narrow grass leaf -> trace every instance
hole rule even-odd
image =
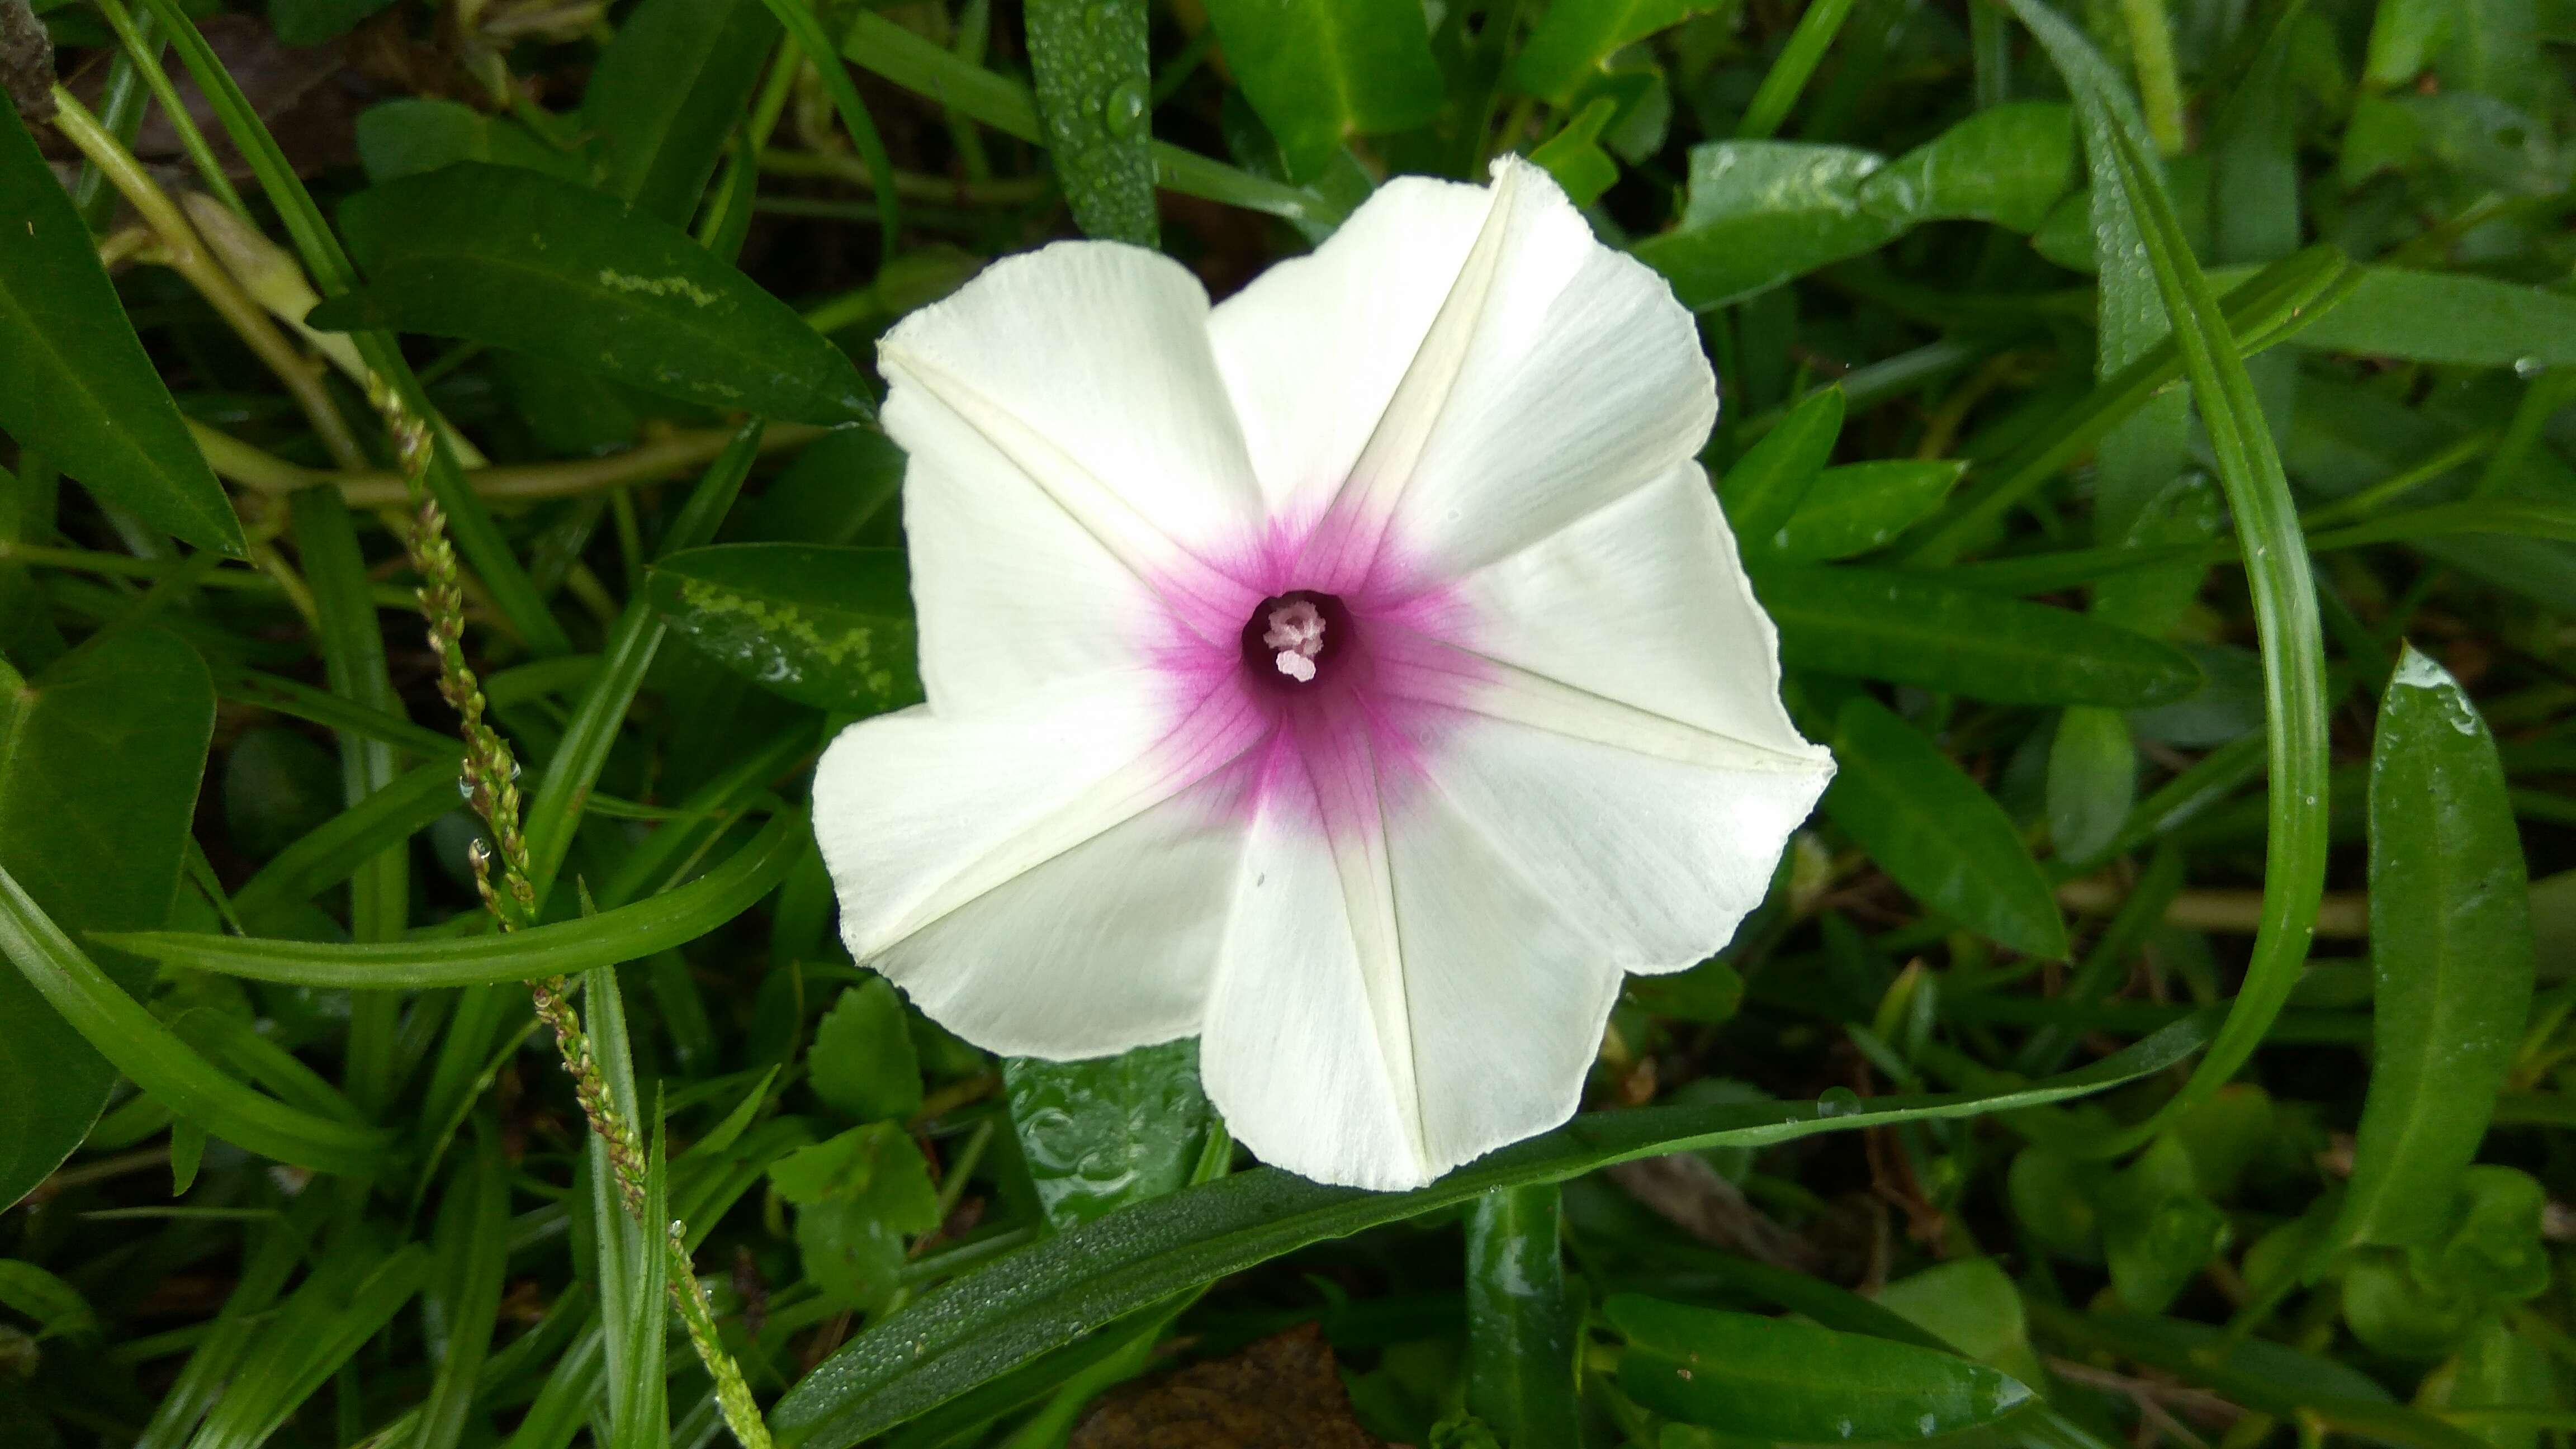
[[[459,806],[456,765],[442,761],[416,767],[283,848],[232,897],[235,914],[254,927],[310,900],[333,885],[363,873],[384,856],[402,851],[410,837]]]
[[[755,904],[782,880],[808,838],[801,814],[776,815],[740,850],[694,881],[615,910],[504,935],[352,945],[172,932],[102,935],[101,943],[164,963],[240,977],[320,987],[363,989],[415,989],[532,980],[615,965],[682,945],[721,926]]]
[[[1619,1295],[1603,1307],[1608,1319],[1630,1341],[1617,1369],[1620,1386],[1647,1409],[1753,1440],[1810,1443],[1917,1440],[1991,1424],[2030,1400],[2031,1390],[1998,1370],[1945,1352],[1889,1338],[1847,1333],[1805,1322],[1670,1303],[1636,1295]]]
[[[1056,174],[1082,230],[1089,236],[1152,248],[1160,244],[1151,149],[1151,76],[1147,8],[1143,0],[1027,0],[1026,31],[1036,102]],[[1292,0],[1291,5],[1262,7],[1291,15],[1316,1]],[[1313,67],[1318,57],[1308,52],[1297,56],[1301,69]],[[1236,50],[1257,65],[1261,51]]]
[[[1654,1107],[1583,1115],[1563,1128],[1488,1155],[1421,1190],[1390,1194],[1327,1186],[1264,1167],[1146,1202],[1047,1239],[920,1301],[859,1337],[795,1385],[773,1410],[772,1427],[795,1449],[846,1449],[1133,1311],[1303,1246],[1458,1205],[1496,1188],[1560,1181],[1623,1160],[1707,1147],[1761,1145],[1826,1132],[2013,1109],[2086,1095],[2170,1067],[2204,1046],[2209,1024],[2195,1017],[2068,1075],[1992,1096],[1884,1098],[1853,1111],[1833,1103],[1768,1102],[1707,1107]]]
[[[423,1316],[432,1329],[444,1328],[444,1339],[432,1342],[433,1375],[410,1449],[456,1449],[469,1431],[479,1375],[490,1349],[504,1285],[509,1245],[508,1190],[499,1137],[488,1123],[476,1123],[474,1151],[451,1173],[433,1233],[433,1255],[425,1291],[432,1310]]]

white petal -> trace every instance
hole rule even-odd
[[[1374,561],[1384,537],[1407,567],[1431,578],[1473,567],[1537,539],[1694,456],[1715,417],[1715,388],[1691,317],[1652,270],[1600,244],[1545,172],[1506,158],[1480,209],[1467,205],[1459,187],[1388,186],[1311,259],[1281,265],[1215,313],[1216,349],[1268,492],[1306,504],[1326,493],[1334,499],[1324,538]]]
[[[948,714],[1007,706],[1041,686],[1139,667],[1172,621],[1213,616],[1238,619],[1256,600],[1208,560],[1257,536],[1261,523],[1259,489],[1208,345],[1206,294],[1184,268],[1152,252],[1106,243],[1062,243],[996,263],[953,297],[915,313],[880,343],[880,363],[891,384],[884,425],[910,455],[905,506],[929,700]]]
[[[1454,641],[1485,658],[1564,687],[1557,690],[1516,678],[1499,685],[1502,692],[1526,700],[1525,712],[1553,707],[1542,696],[1588,695],[1743,745],[1747,767],[1762,768],[1762,755],[1777,757],[1774,767],[1806,773],[1827,757],[1797,734],[1781,701],[1776,630],[1753,596],[1721,509],[1697,463],[1686,463],[1561,530],[1451,583],[1464,633]]]
[[[1225,719],[1201,719],[1196,757],[1172,750],[1165,712],[1135,691],[1116,690],[952,721],[922,707],[854,724],[833,743],[817,770],[815,828],[842,907],[842,934],[854,958],[882,969],[933,1019],[993,1051],[1068,1059],[1105,1055],[1196,1031],[1246,831],[1236,800],[1243,771],[1223,768],[1248,742]]]

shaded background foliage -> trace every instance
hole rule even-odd
[[[659,1313],[661,1258],[637,1249],[520,981],[576,976],[604,1097],[656,1147],[648,1179],[782,1443],[1654,1445],[1927,1439],[2234,1448],[2342,1435],[2418,1449],[2531,1449],[2576,1430],[2569,1277],[2576,827],[2576,241],[2567,0],[1168,0],[458,0],[0,0],[0,58],[20,114],[0,134],[0,1114],[0,1423],[27,1445],[703,1445],[725,1435],[708,1372]],[[1324,1189],[1244,1161],[1200,1097],[1189,1043],[1073,1067],[993,1059],[943,1034],[842,954],[801,810],[804,773],[832,727],[920,699],[897,510],[902,457],[874,426],[870,339],[995,256],[1076,231],[1163,247],[1221,295],[1320,239],[1390,173],[1476,177],[1499,151],[1528,154],[1698,313],[1726,404],[1706,459],[1782,641],[1792,710],[1843,771],[1736,944],[1691,973],[1631,983],[1577,1122],[1406,1195]],[[465,566],[465,653],[520,760],[535,926],[503,936],[477,904],[453,715],[412,609],[414,484],[440,504]],[[373,424],[386,402],[438,423],[419,479]]]

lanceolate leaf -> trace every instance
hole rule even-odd
[[[19,682],[0,664],[0,864],[43,912],[67,930],[158,928],[168,921],[214,721],[213,687],[196,653],[174,635],[146,626],[101,636],[29,681]],[[105,1102],[113,1070],[25,975],[0,974],[0,1202],[15,1202],[75,1148]],[[110,954],[104,961],[110,990],[136,991],[150,980],[141,962]]]
[[[413,989],[530,980],[617,965],[684,944],[734,918],[775,888],[807,841],[802,816],[782,813],[731,858],[686,885],[599,914],[499,936],[349,945],[169,932],[103,935],[99,943],[168,963],[258,980],[337,988]]]
[[[1624,1294],[1604,1305],[1609,1321],[1630,1339],[1618,1372],[1621,1387],[1651,1410],[1753,1440],[1815,1443],[1854,1440],[1886,1442],[1922,1439],[1991,1423],[2031,1399],[2029,1389],[1996,1369],[1957,1356],[1893,1339],[1843,1332],[1793,1320],[1685,1306]]]
[[[2194,1018],[2068,1075],[1994,1097],[1882,1098],[1861,1109],[1811,1102],[1644,1108],[1586,1115],[1556,1131],[1495,1152],[1420,1190],[1389,1194],[1320,1185],[1273,1169],[1257,1169],[1156,1199],[1056,1236],[944,1289],[860,1336],[792,1388],[771,1413],[782,1442],[800,1449],[846,1449],[1135,1309],[1306,1245],[1449,1207],[1496,1188],[1563,1180],[1622,1160],[1714,1146],[1756,1146],[1822,1132],[2003,1110],[2088,1094],[2165,1068],[2199,1050],[2208,1025]]]
[[[96,243],[12,108],[0,111],[0,267],[0,427],[100,495],[188,543],[238,556],[246,546],[224,490],[209,469],[131,326],[99,261]]]
[[[586,367],[644,389],[714,407],[821,425],[866,419],[872,408],[851,362],[784,305],[677,229],[588,189],[525,168],[460,163],[370,189],[347,202],[341,220],[368,271],[370,282],[313,310],[311,324],[331,330],[387,329],[474,340]]]
[[[758,0],[645,0],[625,11],[614,40],[603,53],[582,98],[582,120],[593,144],[604,190],[632,202],[640,212],[679,227],[688,222],[755,85],[779,29]]]
[[[654,606],[693,643],[729,667],[786,697],[834,712],[873,714],[916,702],[922,697],[914,652],[915,630],[904,555],[900,549],[823,547],[794,544],[744,544],[707,547],[674,554],[655,566],[647,577]]]
[[[2045,877],[2000,806],[1914,727],[1865,695],[1846,701],[1838,717],[1833,749],[1839,770],[1823,799],[1823,810],[1865,847],[1891,878],[1927,904],[2006,945],[2030,955],[2057,959],[2068,951],[2063,922]]]
[[[1794,667],[1908,684],[2002,702],[2145,707],[2184,699],[2201,687],[2202,675],[2190,658],[2171,646],[2067,610],[1949,585],[1928,574],[1856,568],[1783,568],[1756,573],[1755,590],[1779,627],[1783,661]]]
[[[2459,1172],[2474,1158],[2522,1032],[2532,996],[2534,950],[2526,875],[2516,824],[2494,741],[2458,684],[2434,662],[2409,648],[2384,696],[2373,751],[2370,796],[2370,895],[2372,964],[2376,975],[2372,1075],[2357,1138],[2342,1235],[2348,1242],[2397,1246],[2429,1244],[2447,1225]]]
[[[1443,103],[1443,79],[1431,51],[1423,10],[1411,0],[1211,0],[1206,9],[1245,95],[1277,140],[1294,177],[1312,177],[1351,136],[1405,130],[1428,122]]]

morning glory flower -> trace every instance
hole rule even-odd
[[[1391,181],[1314,254],[1278,265],[1219,307],[1179,263],[1130,245],[1068,241],[1000,262],[881,341],[886,429],[909,453],[904,499],[926,705],[852,725],[828,750],[815,779],[816,831],[840,899],[845,942],[949,1030],[996,1052],[1076,1060],[1197,1034],[1204,1086],[1238,1138],[1269,1162],[1326,1182],[1405,1189],[1572,1113],[1624,974],[1685,969],[1728,941],[1833,770],[1782,709],[1774,630],[1752,595],[1697,455],[1715,419],[1716,391],[1691,318],[1653,271],[1602,245],[1543,171],[1507,158],[1485,187],[1414,178]]]

